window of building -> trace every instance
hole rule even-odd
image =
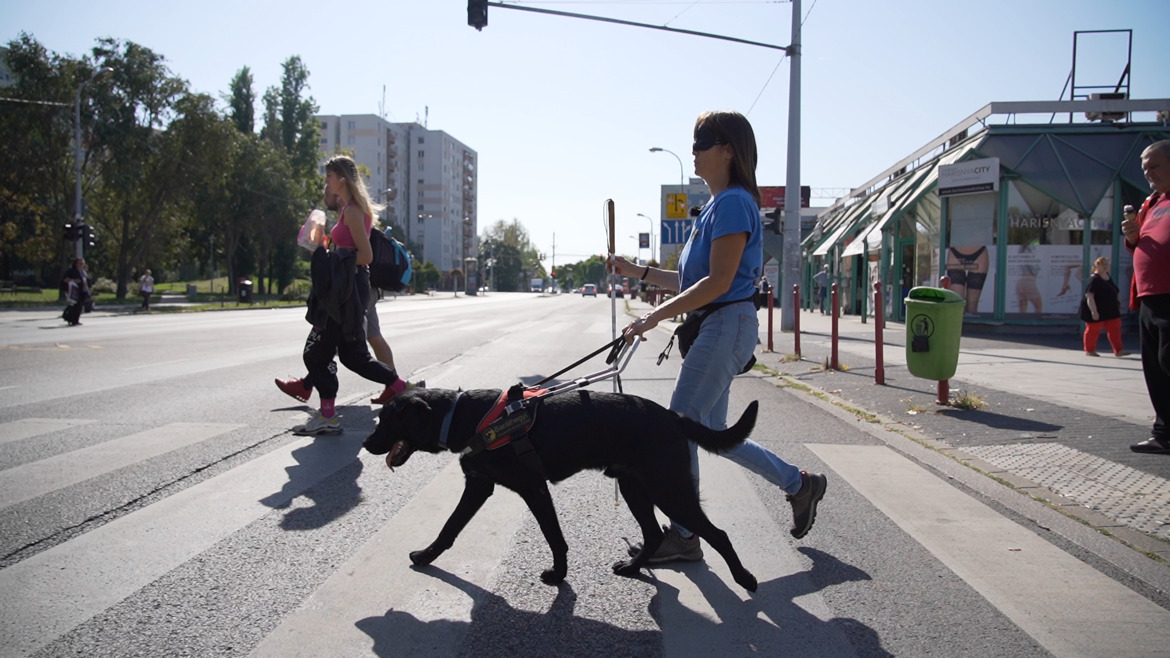
[[[356,122],[354,121],[348,121],[347,124],[347,129],[350,130],[355,130],[356,128]]]
[[[347,139],[347,144],[350,145],[354,145],[355,143],[355,137],[353,136],[348,136]]]
[[[321,127],[323,131],[328,129],[328,122],[324,121],[321,122]]]
[[[418,144],[423,144],[424,142],[424,137],[420,136],[419,138],[418,136]]]

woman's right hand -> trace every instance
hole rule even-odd
[[[621,256],[611,254],[607,258],[606,265],[617,273],[624,276],[631,276],[639,272],[638,267]]]

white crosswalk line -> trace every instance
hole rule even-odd
[[[238,424],[176,422],[63,454],[0,471],[0,508],[7,507],[177,449],[185,447],[242,427]]]
[[[1114,656],[1117,647],[1144,650],[1146,655],[1163,655],[1170,644],[1170,612],[1099,572],[959,490],[887,447],[805,444],[836,473],[1047,650],[1058,656]]]
[[[409,614],[412,619],[424,622],[442,619],[469,622],[476,601],[449,580],[454,577],[486,589],[527,509],[520,497],[499,487],[461,534],[455,545],[441,556],[442,570],[452,575],[445,577],[413,570],[405,554],[409,549],[426,547],[437,535],[462,494],[464,478],[457,459],[452,461],[428,485],[313,594],[254,650],[252,656],[316,656],[367,655],[375,646],[392,647],[395,655],[456,655],[463,635],[447,632],[440,637],[403,632],[394,615]],[[465,631],[468,624],[458,624]]]
[[[659,614],[663,635],[665,656],[724,655],[732,646],[764,656],[798,655],[819,656],[850,656],[855,652],[846,638],[827,624],[834,614],[809,579],[802,558],[795,553],[787,528],[777,527],[748,478],[757,477],[730,460],[700,452],[701,485],[704,510],[713,523],[728,534],[743,564],[760,582],[759,590],[751,595],[735,583],[722,557],[704,542],[704,561],[652,569],[659,582],[661,602]],[[786,629],[801,628],[799,633],[782,632]],[[776,496],[785,495],[777,488]]]
[[[59,431],[92,423],[94,420],[32,418],[28,418],[0,424],[0,444],[9,443],[40,435]]]
[[[352,461],[364,436],[339,436],[336,441],[317,441],[310,436],[203,482],[0,571],[0,645],[6,653],[21,655],[32,653],[151,582],[286,502]]]

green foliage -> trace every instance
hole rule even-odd
[[[167,272],[201,272],[203,267],[227,265],[230,280],[259,275],[258,292],[265,278],[283,288],[297,277],[299,255],[292,241],[304,216],[320,198],[320,178],[316,170],[319,124],[312,118],[318,107],[307,93],[308,72],[298,56],[285,61],[282,84],[265,95],[265,133],[254,135],[255,112],[251,70],[244,66],[231,81],[226,111],[220,112],[209,95],[190,93],[184,81],[170,73],[162,56],[133,42],[99,38],[90,55],[78,58],[51,53],[25,33],[8,43],[7,59],[16,84],[0,90],[0,95],[38,103],[0,102],[0,232],[0,276],[11,279],[13,270],[34,268],[39,283],[53,286],[73,253],[73,244],[63,241],[62,226],[73,218],[73,101],[79,87],[86,82],[81,98],[82,187],[87,209],[85,220],[97,229],[97,245],[84,251],[92,273],[116,281],[118,297],[124,297],[134,276],[150,266],[160,278]],[[93,77],[99,66],[111,71]]]
[[[492,281],[496,290],[503,292],[514,292],[518,290],[528,290],[528,281],[521,282],[522,263],[519,249],[514,244],[499,243],[493,245],[493,256]]]
[[[442,275],[435,265],[429,262],[421,263],[416,260],[412,262],[412,279],[411,286],[415,292],[424,293],[429,289],[435,287],[442,280]]]

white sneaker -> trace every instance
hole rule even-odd
[[[338,434],[343,432],[339,414],[331,418],[327,418],[322,415],[320,411],[316,411],[307,423],[296,426],[292,429],[293,433],[297,435],[307,436],[323,434]]]

